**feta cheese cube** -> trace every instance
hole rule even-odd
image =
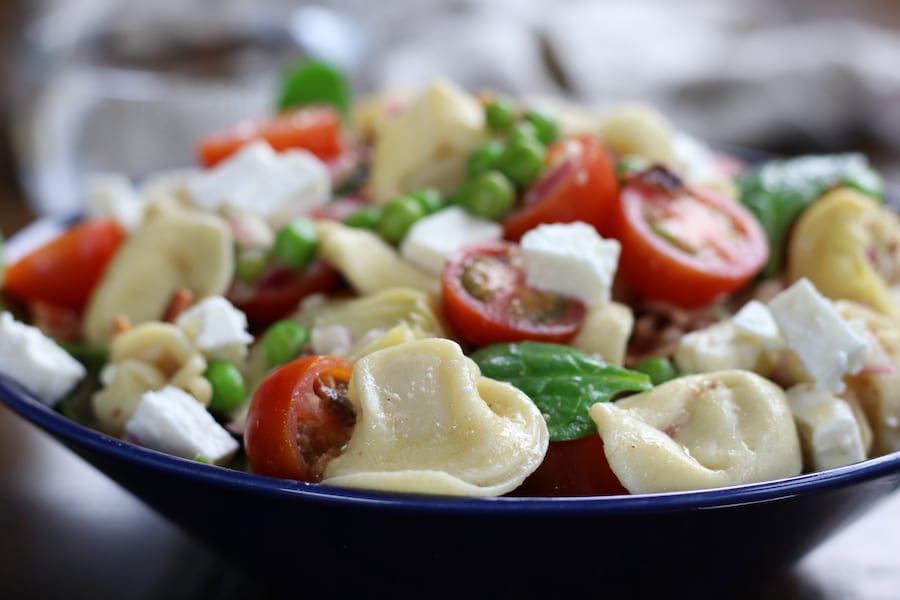
[[[501,239],[503,234],[502,226],[495,222],[475,216],[460,207],[452,206],[436,212],[416,222],[410,229],[400,246],[401,255],[407,260],[435,274],[441,274],[447,257],[454,251],[463,246],[471,243]]]
[[[527,284],[536,289],[557,293],[576,298],[589,307],[597,306],[610,301],[612,286],[618,264],[620,245],[617,240],[602,238],[591,225],[583,222],[543,224],[527,232],[520,241],[525,268]]]
[[[143,220],[145,207],[142,199],[127,176],[120,174],[101,174],[97,173],[88,177],[85,184],[85,202],[87,215],[94,218],[114,218],[126,231],[131,231],[137,228]]]
[[[815,384],[832,393],[840,393],[845,387],[843,380],[844,375],[858,373],[862,367],[870,348],[868,340],[838,314],[832,303],[818,292],[810,281],[802,278],[769,301],[769,307],[788,348],[794,353],[802,366]]]
[[[330,173],[325,165],[312,154],[304,150],[288,150],[278,153],[266,142],[261,140],[247,145],[235,154],[211,169],[197,173],[187,183],[188,194],[195,204],[207,210],[236,214],[248,214],[260,216],[275,224],[286,221],[289,217],[307,213],[312,209],[327,203],[330,199],[331,185]]]
[[[253,336],[247,332],[248,322],[245,314],[233,306],[228,300],[221,296],[210,296],[185,311],[176,319],[176,325],[181,328],[199,351],[208,359],[220,358],[237,362],[247,355],[247,347],[253,340]]]
[[[777,324],[768,306],[758,300],[750,300],[730,319],[740,335],[757,340],[767,350],[776,350],[783,346],[783,341]]]
[[[53,406],[86,375],[86,369],[82,365],[52,340],[36,327],[19,322],[8,312],[4,311],[0,315],[0,373],[15,381],[40,400],[49,406]]]
[[[238,443],[192,395],[174,386],[167,386],[159,390],[144,393],[131,419],[126,423],[125,432],[140,445],[173,455],[189,459],[201,458],[215,464],[220,464],[228,460],[238,449]]]
[[[862,431],[850,405],[846,401],[808,383],[795,385],[786,391],[786,396],[795,419],[806,459],[811,470],[817,471],[849,464],[865,460],[866,452]]]

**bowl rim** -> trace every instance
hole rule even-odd
[[[777,480],[713,489],[634,495],[547,498],[523,497],[455,497],[363,490],[275,478],[181,458],[115,438],[70,419],[38,400],[17,383],[0,374],[0,400],[16,413],[71,448],[100,454],[124,464],[205,484],[290,500],[344,505],[349,508],[366,507],[422,513],[532,516],[537,515],[565,516],[642,514],[724,508],[732,506],[767,502],[829,491],[900,473],[900,451],[849,465]],[[900,476],[894,486],[900,486]]]

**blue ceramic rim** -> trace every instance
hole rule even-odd
[[[175,477],[192,479],[212,485],[267,496],[293,497],[307,503],[332,503],[419,513],[474,514],[491,517],[537,515],[548,517],[596,516],[630,514],[645,514],[720,508],[738,505],[773,501],[793,496],[814,494],[900,473],[900,451],[852,465],[785,479],[718,489],[645,495],[565,498],[523,498],[519,497],[463,498],[382,493],[278,479],[192,461],[135,445],[107,435],[71,420],[36,399],[17,384],[0,375],[0,400],[21,416],[61,441],[75,448],[93,451],[121,462]]]

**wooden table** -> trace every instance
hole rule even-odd
[[[265,599],[265,593],[206,549],[43,432],[29,424],[0,403],[0,598],[167,599]],[[771,581],[762,600],[895,600],[900,598],[900,492],[816,550],[778,581]],[[0,226],[6,235],[12,234],[32,217],[9,181],[0,193]]]

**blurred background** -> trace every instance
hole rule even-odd
[[[900,8],[894,0],[767,0],[749,3],[738,0],[411,0],[374,3],[363,0],[312,3],[282,0],[157,0],[138,3],[115,0],[4,0],[0,13],[2,24],[2,125],[0,225],[9,232],[34,215],[66,215],[78,209],[81,179],[87,172],[118,171],[134,176],[193,161],[192,144],[201,134],[242,117],[263,113],[271,107],[277,78],[286,63],[303,55],[324,58],[345,69],[361,94],[386,85],[416,85],[442,74],[471,89],[489,87],[520,95],[560,95],[596,108],[631,100],[652,102],[681,129],[713,142],[788,153],[858,150],[868,153],[891,182],[900,179]]]

